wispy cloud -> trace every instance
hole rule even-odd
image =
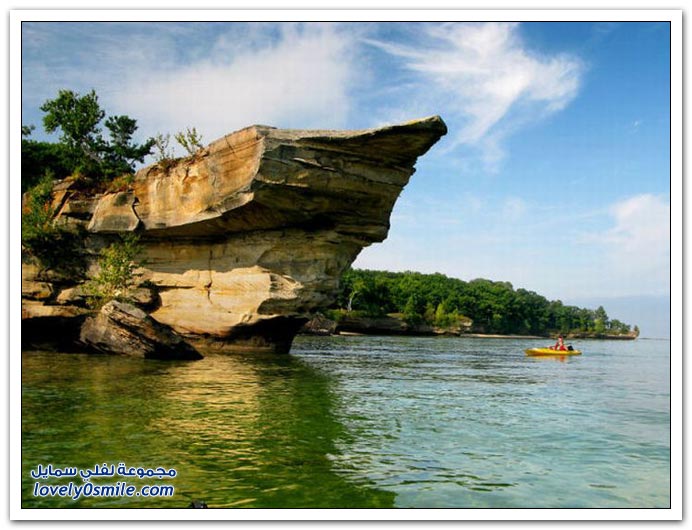
[[[424,26],[419,42],[414,45],[371,40],[367,41],[404,62],[406,68],[420,77],[419,89],[424,90],[428,98],[441,101],[451,119],[462,124],[452,136],[451,148],[463,143],[483,148],[486,163],[491,166],[503,157],[502,141],[520,125],[562,109],[577,95],[585,65],[576,57],[565,55],[540,55],[530,50],[522,40],[518,23],[447,23]]]
[[[641,194],[621,201],[613,205],[610,210],[615,225],[605,233],[604,238],[606,243],[613,246],[615,251],[618,255],[637,256],[640,260],[649,261],[648,258],[667,257],[670,246],[670,207],[667,201],[661,196],[649,194]]]
[[[191,27],[172,23],[156,25],[137,23],[42,22],[24,24],[22,28],[22,67],[23,101],[32,104],[40,104],[46,99],[55,95],[60,88],[84,91],[94,88],[102,96],[106,97],[122,89],[123,81],[146,72],[173,67],[180,57],[180,43],[190,37]],[[180,34],[186,31],[187,35]]]
[[[422,23],[396,26],[397,39],[385,32],[391,28],[379,24],[279,23],[99,23],[34,23],[23,26],[23,102],[28,120],[38,122],[37,107],[63,87],[82,92],[95,88],[108,112],[132,115],[138,120],[142,137],[196,126],[207,141],[249,124],[262,123],[284,127],[332,128],[373,125],[372,121],[398,121],[441,112],[452,130],[445,142],[450,149],[462,144],[479,148],[484,168],[493,171],[504,157],[505,139],[529,122],[562,109],[577,95],[584,65],[573,56],[537,54],[522,41],[519,25],[503,23]],[[385,50],[385,63],[373,62],[372,51]],[[387,34],[387,39],[366,38]],[[368,112],[354,112],[367,106]]]
[[[119,92],[119,104],[147,122],[162,130],[179,130],[190,124],[205,132],[208,140],[249,124],[260,123],[285,127],[338,127],[344,125],[349,109],[349,88],[353,80],[353,67],[346,35],[329,25],[312,25],[300,27],[289,25],[281,27],[275,39],[267,39],[261,47],[247,48],[231,54],[226,35],[218,42],[215,57],[174,68],[143,73],[141,78],[131,77],[123,91]]]
[[[580,212],[565,211],[564,207],[540,206],[540,215],[529,215],[536,206],[520,196],[486,197],[478,203],[482,208],[472,213],[474,196],[469,196],[467,200],[428,205],[417,218],[434,219],[435,230],[428,225],[420,226],[414,233],[409,226],[393,225],[390,239],[382,245],[375,245],[365,250],[358,259],[356,266],[365,268],[386,267],[387,260],[403,264],[400,268],[442,273],[465,279],[482,277],[513,282],[514,286],[536,290],[547,297],[558,299],[581,296],[620,296],[628,294],[664,295],[669,292],[670,263],[669,259],[670,241],[669,202],[665,195],[641,194],[620,200],[608,206]],[[449,231],[454,219],[458,221],[458,230]],[[426,244],[435,251],[419,252]],[[458,210],[455,218],[453,206]]]
[[[612,226],[601,234],[593,234],[593,240],[605,246],[608,263],[607,268],[613,283],[631,287],[636,285],[640,293],[655,294],[663,294],[668,291],[670,278],[670,203],[664,196],[649,194],[641,194],[620,201],[612,205],[609,212],[611,217]]]
[[[102,103],[109,114],[127,114],[138,119],[142,136],[177,131],[193,125],[209,141],[238,128],[257,123],[282,127],[311,128],[344,127],[351,107],[350,92],[358,73],[353,42],[358,31],[349,31],[337,24],[263,23],[174,24],[104,23],[29,24],[23,31],[24,71],[24,105],[36,107],[63,88],[84,92],[94,88],[101,97]]]

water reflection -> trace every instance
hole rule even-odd
[[[573,356],[561,355],[547,355],[545,356],[535,356],[531,357],[531,361],[542,362],[556,362],[554,361],[564,363]]]
[[[393,507],[395,494],[375,489],[367,482],[353,483],[333,469],[339,445],[349,438],[344,426],[334,416],[335,399],[329,378],[298,359],[288,356],[209,356],[196,363],[168,363],[106,357],[99,358],[41,353],[24,353],[22,371],[22,399],[23,507],[185,507],[193,499],[202,499],[211,507]],[[31,495],[34,483],[29,474],[39,463],[86,468],[104,462],[137,466],[176,468],[178,475],[173,482],[177,492],[173,499],[85,499],[74,501],[59,498],[37,499]]]
[[[212,507],[386,507],[448,508],[452,507],[637,508],[670,506],[670,346],[646,341],[591,343],[585,356],[560,360],[525,357],[526,341],[457,338],[298,337],[291,356],[210,356],[197,363],[174,363],[31,353],[24,355],[23,386],[23,424],[24,502],[31,506],[73,506],[67,500],[34,500],[29,472],[38,464],[87,467],[104,461],[178,469],[175,498],[152,501],[117,499],[79,501],[76,506],[123,507],[186,507],[193,498],[205,501]]]

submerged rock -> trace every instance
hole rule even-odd
[[[318,313],[300,329],[300,333],[311,335],[330,335],[335,334],[337,327],[337,323],[320,313]]]
[[[203,358],[201,354],[168,327],[155,321],[140,309],[130,304],[116,301],[112,301],[103,306],[96,316],[88,318],[81,327],[80,341],[90,349],[98,353],[128,355],[152,359],[173,360],[195,360]]]
[[[333,303],[341,275],[365,246],[384,240],[389,230],[389,218],[396,199],[413,174],[416,160],[446,133],[445,124],[438,116],[386,127],[359,131],[284,130],[255,125],[221,138],[188,159],[140,169],[128,190],[87,197],[82,192],[62,198],[60,216],[67,225],[78,225],[87,230],[86,248],[96,248],[113,235],[136,231],[143,247],[141,279],[159,292],[150,316],[189,339],[223,350],[288,351],[295,334],[315,312]]]

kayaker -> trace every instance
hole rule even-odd
[[[563,351],[567,351],[567,349],[565,345],[564,344],[563,337],[564,336],[560,335],[557,340],[556,344],[551,348],[554,350]]]

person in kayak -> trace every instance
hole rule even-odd
[[[556,344],[555,345],[551,347],[551,349],[561,351],[567,351],[567,349],[565,345],[564,344],[563,337],[564,336],[560,335],[557,340]]]

